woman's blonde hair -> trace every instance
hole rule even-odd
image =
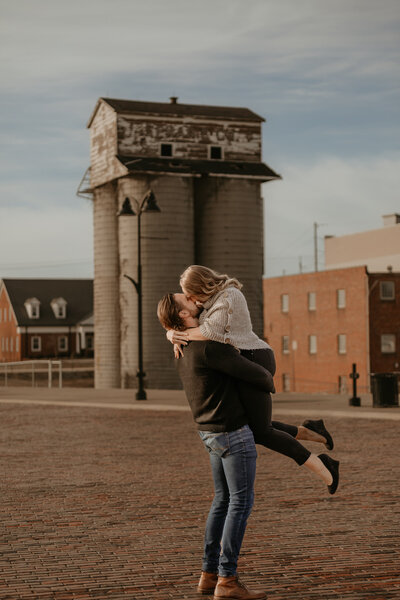
[[[201,300],[206,300],[210,298],[220,291],[231,286],[241,289],[242,285],[237,279],[231,278],[225,274],[221,274],[207,267],[199,265],[191,265],[183,272],[180,278],[180,284],[187,294],[196,296]]]

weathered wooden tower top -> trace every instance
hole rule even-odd
[[[84,176],[80,195],[87,193],[93,198],[95,266],[94,290],[96,387],[135,387],[140,353],[137,345],[142,345],[147,385],[156,388],[179,387],[172,350],[156,317],[157,301],[168,291],[177,289],[180,275],[189,264],[201,264],[238,277],[243,284],[255,331],[262,335],[263,205],[260,183],[281,178],[262,161],[262,117],[246,108],[182,104],[174,97],[167,103],[99,98],[88,123],[91,140],[90,184]],[[151,190],[161,212],[144,214],[139,231],[139,218],[118,218],[123,204],[128,197],[136,214],[140,215],[140,202]],[[142,275],[143,309],[143,337],[138,328],[139,302],[130,283],[139,271]],[[139,262],[138,242],[140,234],[141,254]]]
[[[142,173],[158,175],[167,174],[194,177],[204,175],[234,178],[252,178],[263,181],[281,178],[273,170],[261,162],[261,124],[265,119],[246,108],[183,104],[178,103],[177,98],[172,98],[170,103],[150,102],[100,98],[97,103],[88,123],[91,134],[91,187],[94,188],[123,176]]]

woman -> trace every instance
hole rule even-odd
[[[168,330],[167,337],[174,344],[176,357],[179,345],[186,345],[188,341],[212,340],[233,345],[240,351],[243,356],[261,365],[275,375],[275,361],[272,348],[252,331],[252,325],[246,300],[241,291],[242,285],[238,280],[218,273],[204,266],[192,265],[185,270],[180,279],[180,284],[184,295],[203,308],[199,318],[199,327],[184,331]],[[334,494],[337,488],[339,479],[339,463],[325,454],[315,455],[308,451],[298,440],[302,439],[324,443],[329,450],[333,448],[333,441],[322,420],[316,421],[309,420],[297,427],[278,422],[271,422],[272,406],[271,396],[255,389],[250,397],[244,391],[241,395],[256,442],[291,458],[316,474],[327,484],[330,493]]]

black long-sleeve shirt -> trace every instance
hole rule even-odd
[[[189,343],[184,349],[184,356],[175,361],[195,421],[199,430],[216,432],[231,431],[238,429],[248,422],[247,417],[240,400],[240,391],[237,379],[248,382],[250,392],[250,384],[259,388],[268,393],[275,391],[271,373],[259,365],[243,357],[233,346],[208,340]]]

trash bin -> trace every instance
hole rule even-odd
[[[398,382],[397,375],[392,373],[376,373],[371,375],[371,387],[373,399],[373,406],[377,407],[399,406],[398,393]]]

